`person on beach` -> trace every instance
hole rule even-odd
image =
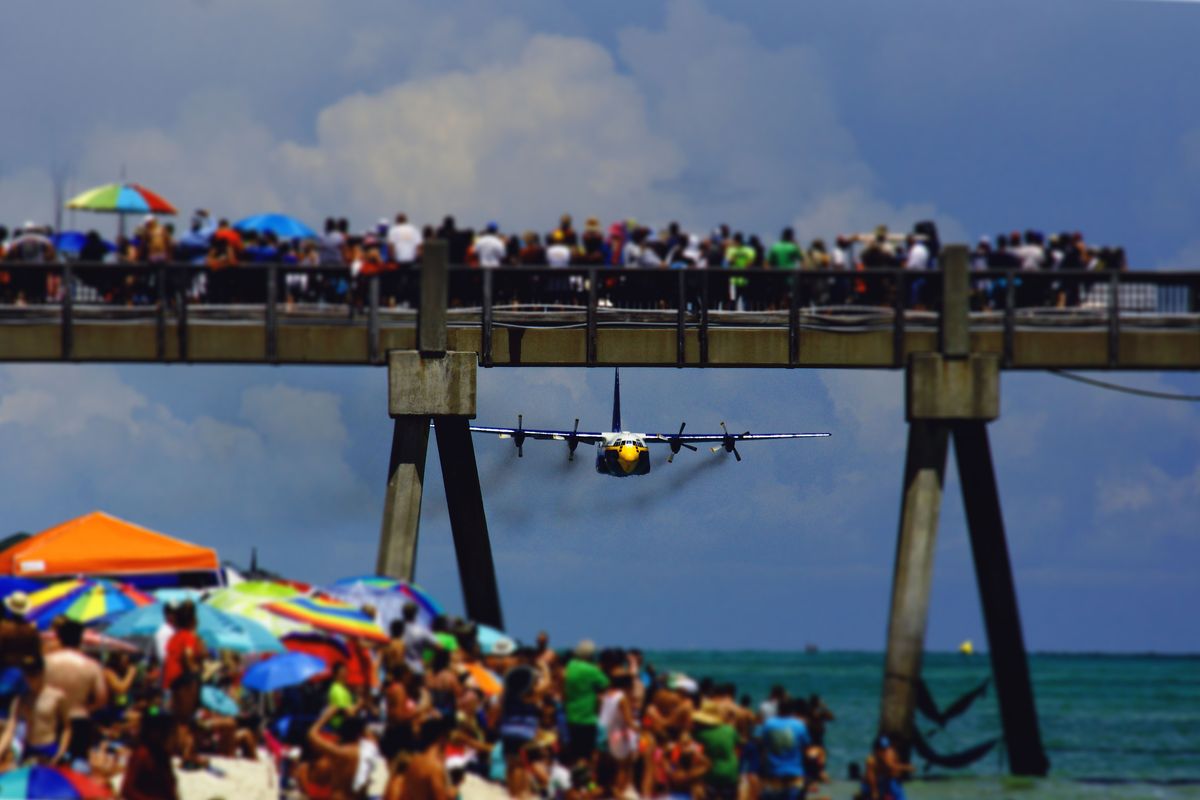
[[[875,740],[871,755],[867,756],[859,798],[863,800],[905,800],[905,793],[900,781],[914,772],[913,766],[902,760],[886,735],[880,735]]]
[[[760,744],[761,756],[762,799],[767,800],[795,800],[804,796],[805,782],[804,755],[811,742],[807,727],[803,719],[807,711],[807,704],[802,699],[793,698],[784,702],[778,716],[765,720],[755,733]]]
[[[91,749],[96,740],[96,727],[91,714],[107,706],[109,692],[100,663],[81,651],[84,628],[77,622],[63,619],[56,626],[56,633],[61,647],[45,657],[45,680],[47,684],[62,691],[65,696],[70,724],[70,744],[68,754],[72,763],[86,767]]]
[[[442,718],[434,718],[426,722],[421,731],[421,751],[409,761],[399,791],[394,795],[385,795],[386,800],[453,800],[458,794],[457,787],[450,781],[445,764],[445,751],[447,741],[453,722]]]
[[[178,800],[177,778],[171,765],[171,755],[173,751],[173,736],[176,729],[173,719],[154,706],[141,717],[137,744],[130,756],[121,784],[119,797],[123,800]]]
[[[578,644],[564,674],[564,700],[568,738],[566,759],[569,767],[590,760],[595,750],[597,735],[599,693],[608,688],[609,681],[605,674],[592,662],[596,654],[596,646],[594,642],[585,639]]]
[[[26,691],[13,699],[5,726],[0,734],[0,767],[4,762],[6,754],[13,754],[13,763],[53,765],[59,763],[67,753],[71,732],[66,696],[61,690],[46,683],[43,658],[39,655],[21,668]]]
[[[177,736],[185,768],[193,768],[203,765],[196,758],[194,725],[196,712],[200,704],[201,681],[201,670],[208,651],[195,631],[197,622],[195,605],[188,600],[177,608],[174,616],[175,631],[167,645],[162,674],[165,704],[178,725]]]

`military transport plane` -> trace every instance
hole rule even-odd
[[[619,375],[619,368],[615,375],[612,432],[579,432],[577,418],[573,430],[556,430],[524,429],[522,415],[518,415],[517,428],[476,426],[469,427],[472,432],[498,435],[501,439],[513,439],[519,457],[523,457],[523,446],[526,439],[564,441],[568,448],[568,458],[573,461],[576,449],[581,442],[596,445],[596,457],[595,466],[598,473],[621,477],[644,475],[650,472],[651,466],[648,444],[666,444],[670,447],[669,464],[682,447],[697,452],[696,444],[715,443],[710,449],[714,454],[723,450],[733,454],[740,463],[741,457],[736,444],[742,441],[829,437],[831,433],[781,433],[753,434],[748,431],[740,434],[730,434],[724,422],[720,423],[724,433],[716,434],[684,435],[686,423],[682,423],[678,432],[673,434],[653,433],[636,433],[623,430],[621,421]]]

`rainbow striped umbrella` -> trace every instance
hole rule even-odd
[[[46,800],[99,800],[112,797],[111,790],[89,777],[65,768],[44,766],[31,766],[0,774],[0,798],[7,800],[11,798]]]
[[[369,575],[346,578],[335,582],[331,588],[334,593],[349,592],[360,588],[370,592],[382,594],[395,593],[416,603],[423,615],[429,620],[443,614],[442,606],[428,593],[414,584],[404,581],[380,576]]]
[[[359,607],[333,599],[310,597],[298,597],[266,604],[263,608],[280,616],[304,623],[315,629],[348,636],[385,642],[389,639],[373,618]]]
[[[177,213],[175,208],[159,195],[136,183],[112,183],[87,190],[72,198],[67,204],[67,208],[99,212],[120,213],[162,214],[173,215]]]
[[[153,603],[153,598],[126,584],[102,579],[72,579],[55,583],[30,595],[30,609],[25,616],[40,629],[48,627],[52,620],[60,616],[85,624],[103,620],[113,615]]]

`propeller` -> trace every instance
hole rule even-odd
[[[573,461],[579,441],[577,434],[578,431],[579,419],[576,417],[573,431],[566,439],[569,453],[568,458],[569,461]]]
[[[729,433],[725,421],[720,424],[725,434],[724,435],[720,446],[710,448],[712,452],[716,453],[723,449],[727,452],[732,452],[739,463],[742,459],[736,447],[736,443],[738,439],[749,434],[749,430],[739,435],[734,435]]]
[[[518,458],[523,457],[523,445],[526,435],[523,429],[523,415],[518,413],[518,425],[513,434],[513,438],[518,454]]]
[[[679,452],[681,448],[686,448],[694,452],[698,451],[698,448],[690,444],[680,441],[682,435],[687,423],[682,421],[678,434],[668,438],[670,448],[671,452],[667,459],[667,463],[672,463],[674,456]]]

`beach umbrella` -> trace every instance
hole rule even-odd
[[[238,715],[240,711],[237,703],[227,694],[214,686],[207,685],[202,687],[200,701],[203,707],[215,713],[223,716],[234,717]]]
[[[274,213],[268,213],[248,217],[238,221],[232,226],[240,231],[249,232],[254,232],[259,234],[270,233],[281,239],[296,239],[317,238],[316,232],[299,220],[284,214]]]
[[[71,199],[67,204],[68,209],[113,213],[163,214],[172,215],[177,213],[175,208],[161,196],[136,183],[111,183],[84,191]]]
[[[517,647],[516,641],[497,629],[486,625],[477,624],[476,637],[482,653],[489,655],[498,653],[506,655],[510,655],[516,651]]]
[[[403,605],[408,602],[416,603],[418,610],[418,619],[428,627],[436,617],[444,613],[441,605],[429,593],[412,583],[386,577],[367,575],[346,578],[335,582],[326,590],[329,594],[349,602],[360,604],[369,603],[377,608],[380,625],[389,626],[392,620],[400,618]]]
[[[270,657],[249,667],[243,675],[242,687],[261,692],[270,692],[291,686],[297,685],[326,672],[327,666],[323,660],[307,653],[291,652]]]
[[[489,697],[501,694],[503,687],[500,678],[493,672],[477,662],[467,662],[463,666],[469,674],[472,681],[479,690]]]
[[[276,636],[254,621],[201,604],[196,606],[197,624],[196,632],[209,648],[215,650],[229,650],[241,653],[269,653],[282,652],[284,648]],[[163,622],[163,603],[159,602],[126,613],[114,619],[106,630],[107,635],[121,638],[152,638]]]
[[[110,789],[92,778],[62,767],[39,766],[23,768],[0,774],[0,798],[7,800],[14,798],[33,800],[100,800],[113,797]]]
[[[338,600],[314,597],[297,597],[279,601],[265,605],[266,610],[283,617],[304,623],[314,629],[354,637],[386,642],[388,637],[371,616],[358,607]]]
[[[273,601],[299,597],[299,591],[281,584],[261,581],[248,581],[211,593],[204,603],[214,608],[259,623],[277,638],[293,633],[313,631],[312,627],[302,622],[284,618],[265,609],[266,604]]]
[[[52,584],[30,596],[30,610],[25,617],[40,628],[47,628],[54,618],[61,616],[85,624],[101,621],[111,616],[153,603],[153,598],[129,585],[103,579],[72,579]]]

